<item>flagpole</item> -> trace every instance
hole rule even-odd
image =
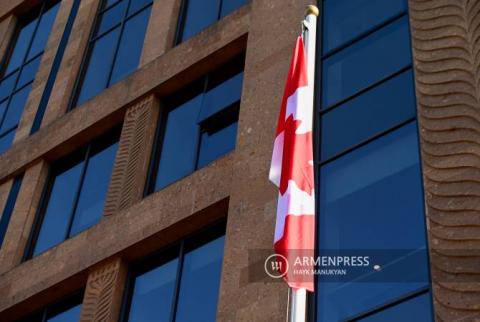
[[[319,14],[319,9],[313,5],[309,5],[306,10],[305,17],[302,24],[303,26],[303,30],[302,34],[305,46],[305,50],[307,58],[308,83],[313,85],[315,74],[315,61],[317,18]],[[290,305],[290,315],[289,322],[306,322],[307,314],[307,291],[303,288],[297,289],[291,288]],[[313,90],[311,100],[313,103]]]

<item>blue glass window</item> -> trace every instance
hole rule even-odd
[[[322,106],[326,108],[346,99],[391,75],[411,65],[411,56],[408,17],[403,17],[374,33],[346,48],[334,55],[324,60],[322,68],[322,81],[323,87]]]
[[[345,275],[319,275],[316,296],[317,305],[316,316],[317,322],[362,321],[403,321],[407,320],[432,321],[430,282],[421,171],[416,120],[415,98],[406,0],[381,1],[377,0],[323,0],[323,53],[317,56],[317,64],[321,64],[321,98],[316,115],[319,126],[319,145],[318,165],[319,181],[318,238],[318,251],[320,256],[367,256],[369,263],[362,267],[334,267],[347,270]]]
[[[215,321],[223,257],[225,225],[223,224],[215,227],[203,234],[182,240],[179,247],[168,250],[141,264],[134,269],[131,289],[126,291],[129,293],[125,321],[132,322],[152,322],[191,321],[206,322]]]
[[[391,0],[387,1],[381,0],[324,0],[324,23],[323,52],[328,53],[340,47],[345,45],[375,28],[407,11],[407,0]]]
[[[17,322],[75,322],[80,321],[80,317],[82,302],[83,294],[80,293],[65,299],[55,304],[46,307],[34,314],[20,320],[17,320]]]
[[[359,319],[358,321],[365,322],[386,322],[384,321],[393,322],[416,321],[432,321],[433,319],[431,310],[425,308],[431,307],[431,295],[428,293],[424,293],[397,305],[391,307],[376,313],[372,314],[367,317]]]
[[[370,281],[371,276],[366,271],[364,276],[344,283],[330,282],[320,283],[318,311],[321,317],[320,321],[338,321],[347,320],[363,312],[388,303],[389,299],[396,299],[415,291],[428,288],[429,278],[425,236],[425,227],[423,211],[423,195],[418,152],[416,124],[411,123],[323,166],[320,171],[320,198],[319,237],[320,249],[331,250],[365,250],[365,255],[379,261],[384,265],[398,265],[390,271],[375,273],[375,280]],[[381,275],[385,275],[383,281],[377,281]]]
[[[6,233],[8,226],[16,201],[20,188],[23,176],[23,175],[15,178],[7,198],[5,206],[3,210],[0,214],[0,248],[3,243]]]
[[[154,170],[156,175],[153,189],[158,190],[185,176],[219,158],[235,148],[238,117],[243,78],[243,63],[244,59],[243,55],[217,71],[211,73],[204,78],[180,92],[165,100],[166,104],[169,108],[168,114],[160,125],[162,134],[162,141],[161,148],[156,153],[156,166]]]
[[[177,43],[180,43],[188,39],[197,34],[220,19],[234,11],[248,2],[248,0],[184,0],[183,5],[184,9],[180,19],[179,30],[177,38]]]
[[[26,19],[20,20],[18,33],[16,38],[10,47],[10,54],[5,64],[2,68],[0,80],[0,153],[6,151],[11,145],[22,114],[25,106],[36,74],[51,30],[60,5],[59,1],[46,1],[33,15]]]
[[[412,71],[408,70],[398,76],[383,83],[362,95],[356,97],[341,105],[336,108],[325,113],[322,118],[321,123],[321,135],[322,139],[321,152],[321,161],[326,160],[389,129],[411,119],[415,118],[416,113],[413,77]]]
[[[35,256],[88,228],[97,223],[101,218],[118,145],[119,131],[115,130],[85,147],[52,165],[52,173],[50,182],[47,187],[40,213],[38,228],[33,231],[35,243],[28,252],[27,257]]]
[[[95,32],[90,42],[87,59],[82,72],[83,76],[80,83],[75,92],[72,108],[85,102],[115,83],[121,80],[137,69],[139,63],[151,10],[152,0],[121,0],[116,2],[110,1],[104,1],[103,8],[100,12]]]

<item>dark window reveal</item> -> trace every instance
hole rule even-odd
[[[119,131],[115,130],[65,158],[52,165],[51,177],[40,209],[39,222],[33,236],[35,242],[28,257],[37,255],[88,228],[97,223],[101,218],[118,145]]]
[[[90,42],[87,56],[82,73],[71,107],[82,104],[108,87],[124,78],[136,70],[139,63],[151,10],[152,0],[121,0],[117,1],[104,1],[103,8],[98,14],[96,29]]]
[[[80,317],[83,295],[82,293],[72,296],[52,305],[46,307],[34,314],[20,320],[15,321],[18,322],[75,322],[80,321]]]
[[[29,16],[20,19],[18,32],[14,42],[12,44],[8,55],[2,68],[0,84],[0,153],[2,153],[10,147],[12,143],[25,106],[36,74],[51,30],[60,5],[60,1],[45,1],[41,7]]]
[[[216,320],[216,313],[223,257],[225,227],[222,225],[201,235],[181,241],[179,246],[162,253],[151,260],[135,268],[132,279],[131,288],[128,293],[128,300],[126,304],[126,314],[123,321],[134,322],[151,322],[190,321],[207,322]]]
[[[217,159],[235,148],[239,108],[243,78],[243,67],[244,57],[242,56],[229,64],[210,74],[180,92],[165,100],[166,106],[170,109],[160,124],[160,131],[161,142],[155,158],[152,180],[152,190],[158,190],[185,176]]]

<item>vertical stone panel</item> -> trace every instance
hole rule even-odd
[[[159,103],[155,95],[151,94],[135,104],[127,110],[120,140],[119,147],[114,167],[110,186],[105,208],[105,215],[110,215],[122,209],[127,208],[142,198],[148,171],[148,167],[154,139],[159,110]]]
[[[42,124],[42,128],[49,124],[61,116],[67,111],[69,102],[80,68],[89,39],[90,32],[93,27],[94,22],[97,11],[102,0],[82,0],[80,5],[66,49],[54,85]]]
[[[117,322],[119,315],[124,287],[127,275],[127,266],[119,257],[100,265],[91,271],[88,280],[85,291],[81,312],[80,322]]]
[[[43,93],[50,73],[53,65],[53,61],[58,50],[61,39],[67,23],[68,18],[72,9],[74,0],[65,0],[62,1],[53,26],[38,70],[33,83],[31,91],[23,112],[15,137],[14,142],[16,142],[29,136],[31,128],[37,112],[41,97]]]
[[[478,263],[480,259],[480,72],[480,2],[475,0],[409,0],[416,86],[427,216],[436,319],[440,321],[480,321],[480,273]]]
[[[139,67],[143,66],[164,53],[173,46],[180,6],[182,0],[154,0],[152,10],[146,34]]]
[[[4,242],[0,250],[0,274],[5,272],[20,264],[25,250],[40,200],[43,189],[47,180],[48,170],[48,165],[45,161],[40,160],[25,171],[20,189],[6,234]]]
[[[287,314],[287,303],[288,289],[285,283],[254,283],[249,280],[249,250],[264,250],[273,249],[273,241],[277,193],[274,186],[267,180],[276,126],[284,85],[295,40],[301,31],[300,23],[306,7],[311,1],[252,0],[251,5],[250,27],[248,38],[243,88],[236,148],[234,154],[233,170],[224,259],[217,317],[217,321],[266,321],[285,321]]]

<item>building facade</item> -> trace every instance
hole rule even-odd
[[[9,0],[0,3],[0,321],[133,321],[285,321],[288,311],[288,289],[284,283],[267,278],[263,268],[264,254],[272,249],[277,193],[268,178],[275,128],[290,58],[308,0]],[[309,297],[309,321],[480,321],[480,272],[478,248],[480,244],[480,219],[478,166],[480,35],[480,2],[471,0],[325,0],[319,2],[315,95],[315,163],[317,183],[317,255],[332,252],[375,254],[386,261],[383,270],[391,279],[378,280],[364,275],[354,281],[317,277],[317,292]]]

